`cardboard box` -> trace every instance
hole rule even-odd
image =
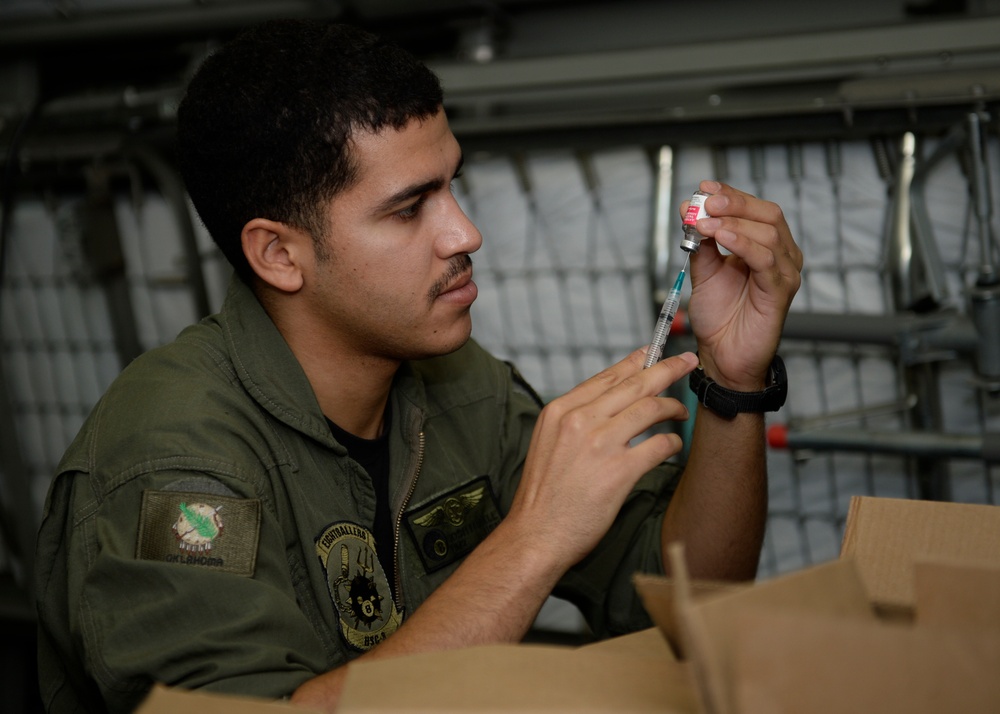
[[[170,688],[158,683],[153,688],[145,700],[136,710],[136,714],[178,714],[181,712],[208,711],[217,714],[320,714],[310,709],[293,705],[283,701],[274,701],[256,698],[225,695],[220,694]]]
[[[676,661],[659,632],[654,629],[580,648],[534,645],[489,645],[394,659],[377,660],[351,665],[339,711],[351,714],[382,712],[406,713],[427,712],[651,712],[694,714],[698,711],[686,666]]]
[[[1000,544],[1000,507],[857,497],[852,499],[840,559],[766,581],[740,585],[689,581],[680,544],[671,549],[675,578],[635,577],[636,586],[658,628],[579,648],[532,645],[494,645],[351,664],[339,712],[350,714],[385,712],[546,712],[593,711],[733,714],[868,711],[908,714],[951,712],[1000,712]],[[139,713],[158,714],[208,706],[221,713],[302,712],[288,704],[156,688]]]
[[[860,575],[874,605],[889,614],[912,611],[915,604],[915,566],[917,562],[934,560],[957,565],[1000,566],[1000,507],[986,505],[962,504],[886,498],[853,497],[850,504],[841,551],[841,557],[852,557],[857,563]]]
[[[642,712],[670,714],[696,714],[698,710],[686,665],[677,661],[659,630],[654,628],[578,648],[538,645],[491,645],[352,664],[338,710],[346,714],[386,712],[546,712]],[[309,711],[281,702],[171,689],[158,684],[136,714],[176,714],[181,711],[211,710],[216,714],[300,714]]]
[[[746,588],[697,590],[688,580],[680,544],[671,549],[673,580],[638,577],[635,582],[653,618],[689,664],[701,709],[710,714],[870,711],[916,714],[935,712],[1000,712],[1000,559],[1000,508],[858,497],[852,500],[841,558]]]

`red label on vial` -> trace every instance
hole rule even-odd
[[[694,226],[699,219],[707,215],[704,209],[705,196],[695,195],[691,199],[689,206],[684,216],[683,224]]]

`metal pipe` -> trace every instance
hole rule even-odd
[[[173,210],[181,236],[181,243],[184,250],[187,278],[195,304],[198,318],[207,316],[211,311],[201,258],[193,221],[189,210],[184,186],[178,175],[159,154],[147,146],[138,142],[130,142],[124,148],[125,154],[134,158],[153,176],[160,190]]]
[[[977,283],[970,291],[970,306],[973,319],[978,332],[977,355],[976,369],[983,388],[994,394],[1000,393],[1000,282],[995,282],[991,285]]]
[[[7,387],[7,376],[3,364],[3,350],[0,350],[0,534],[6,542],[8,554],[13,556],[13,571],[17,584],[28,596],[28,601],[33,602],[34,581],[33,577],[34,561],[34,544],[39,524],[37,515],[38,511],[31,492],[31,478],[17,433],[17,426],[13,401]]]
[[[959,149],[967,141],[963,125],[954,127],[935,149],[930,157],[915,164],[909,190],[910,212],[910,232],[914,250],[912,258],[918,262],[919,272],[910,270],[914,283],[911,287],[915,294],[910,297],[917,303],[929,301],[933,307],[945,304],[948,298],[947,283],[944,273],[943,264],[934,237],[932,225],[927,209],[924,189],[929,173],[943,158]],[[927,296],[918,295],[926,289]],[[915,283],[920,280],[920,292]]]
[[[109,172],[105,167],[94,166],[84,172],[87,185],[87,194],[83,209],[81,229],[81,242],[85,259],[92,276],[101,287],[106,299],[117,355],[123,368],[144,351],[138,332],[122,243],[109,182]]]
[[[972,188],[975,216],[977,221],[980,249],[980,266],[976,283],[969,293],[970,310],[979,334],[979,342],[977,352],[977,371],[983,388],[994,394],[1000,393],[1000,279],[995,262],[995,246],[992,227],[992,194],[990,186],[986,150],[981,130],[981,115],[977,112],[972,112],[967,116],[970,177],[970,184]]]
[[[650,267],[649,279],[652,293],[651,303],[654,315],[666,298],[671,285],[668,275],[670,255],[669,232],[671,220],[671,199],[673,191],[673,149],[669,146],[662,146],[657,153],[654,160],[655,181],[654,190],[654,211],[648,263]]]
[[[971,112],[967,118],[970,173],[970,184],[972,189],[975,215],[977,222],[980,247],[980,265],[978,281],[982,284],[992,284],[998,281],[997,267],[994,263],[995,258],[992,231],[992,209],[989,173],[986,159],[987,155],[981,129],[981,118],[979,112]]]
[[[244,27],[273,18],[301,18],[316,17],[333,19],[343,14],[344,3],[333,0],[245,0],[239,3],[192,3],[181,5],[99,12],[78,12],[56,21],[49,17],[8,23],[0,29],[0,46],[9,50],[15,48],[123,38],[174,33],[199,33]]]
[[[899,432],[877,432],[855,429],[835,429],[820,431],[796,431],[783,424],[775,424],[768,429],[768,443],[773,448],[800,451],[808,450],[823,451],[846,451],[888,454],[932,459],[963,458],[982,460],[991,463],[1000,463],[1000,433],[991,432],[980,435],[964,435],[925,431]]]
[[[995,50],[1000,18],[978,18],[959,22],[911,23],[896,27],[855,28],[822,33],[806,33],[748,39],[692,43],[665,43],[661,46],[611,51],[558,55],[539,58],[511,58],[483,64],[443,60],[432,64],[453,100],[489,96],[512,98],[516,93],[532,89],[547,91],[555,87],[617,86],[627,82],[663,79],[698,87],[769,86],[780,78],[791,84],[850,76],[860,80],[866,77],[886,78],[887,67],[894,74],[928,61],[939,66],[941,52],[949,52],[956,62],[967,53]],[[899,84],[893,84],[894,102],[899,102]],[[884,57],[887,62],[873,62],[874,56]]]
[[[892,219],[887,244],[888,253],[887,260],[891,293],[897,310],[910,309],[915,303],[912,266],[913,262],[913,244],[910,229],[911,208],[910,203],[910,191],[916,164],[916,136],[911,132],[905,132],[900,143],[900,159],[897,165],[891,204],[892,210]]]
[[[977,348],[979,339],[975,328],[969,316],[958,313],[940,313],[924,315],[909,313],[882,315],[860,314],[790,312],[786,318],[783,331],[783,338],[809,340],[825,342],[841,342],[903,347],[909,350],[930,349],[937,350],[948,349],[966,353],[974,352]]]

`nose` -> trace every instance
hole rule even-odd
[[[465,253],[471,254],[475,252],[482,246],[482,235],[477,227],[466,214],[454,196],[450,196],[447,212],[448,228],[441,247],[448,256]]]

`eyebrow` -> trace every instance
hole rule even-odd
[[[428,192],[439,190],[445,186],[446,182],[440,178],[435,178],[419,184],[408,186],[391,195],[375,206],[372,213],[377,214],[387,212],[397,205]],[[464,155],[460,155],[455,169],[452,176],[452,180],[458,176],[464,164]]]

